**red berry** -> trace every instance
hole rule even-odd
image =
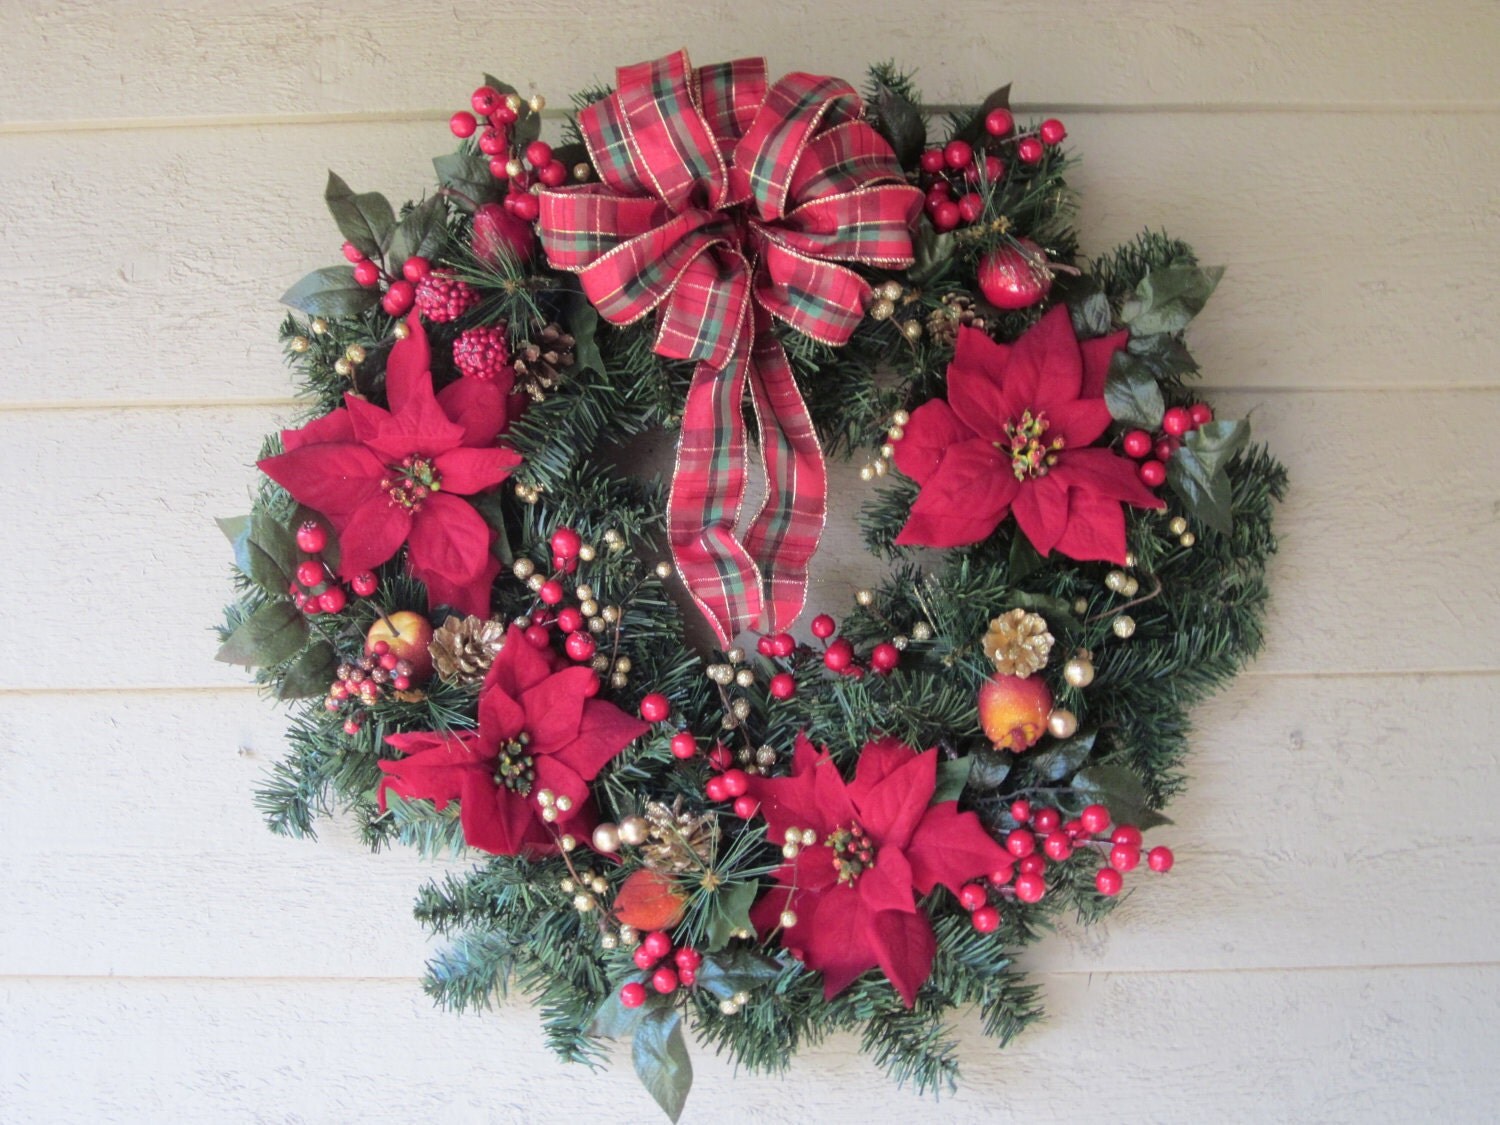
[[[579,608],[569,606],[559,610],[557,617],[557,623],[560,630],[565,633],[571,634],[583,628],[585,619]]]
[[[541,167],[536,174],[539,182],[548,187],[559,187],[566,182],[568,175],[568,169],[562,162],[554,158]]]
[[[720,771],[728,769],[733,763],[733,755],[723,744],[716,744],[708,754],[707,759],[711,767]]]
[[[1019,858],[1031,855],[1035,849],[1035,838],[1032,832],[1025,829],[1017,829],[1008,833],[1005,839],[1005,848],[1014,856]]]
[[[343,732],[351,736],[360,732],[361,725],[357,719],[351,718],[344,722],[343,727]]]
[[[850,667],[854,657],[853,646],[846,638],[840,638],[832,643],[825,652],[824,659],[825,666],[832,671],[840,672]]]
[[[1017,156],[1025,164],[1038,164],[1044,157],[1044,147],[1040,141],[1034,137],[1028,137],[1021,140],[1017,145]]]
[[[768,657],[774,655],[774,647],[771,635],[768,634],[758,637],[756,646],[758,654]]]
[[[1158,846],[1151,849],[1147,854],[1148,867],[1154,872],[1163,873],[1170,871],[1174,865],[1175,859],[1174,855],[1170,848],[1163,846]]]
[[[373,596],[378,587],[378,580],[373,572],[366,571],[359,574],[350,580],[351,587],[356,595],[363,597]]]
[[[647,998],[647,992],[643,984],[639,982],[629,982],[620,989],[619,998],[621,1003],[624,1007],[634,1009],[644,1004]]]
[[[545,142],[539,140],[529,143],[525,150],[525,159],[534,168],[539,169],[552,160],[553,151],[550,145]]]
[[[319,606],[324,613],[339,613],[344,609],[347,603],[347,597],[344,590],[340,587],[335,585],[330,587],[319,596]]]
[[[695,949],[687,945],[676,950],[673,960],[679,970],[695,970],[702,965],[702,955]]]
[[[1043,851],[1049,859],[1060,862],[1070,857],[1073,850],[1072,839],[1064,832],[1051,832],[1045,839],[1043,843]]]
[[[633,962],[638,968],[645,969],[649,969],[654,966],[658,958],[652,956],[643,945],[637,947],[632,957]]]
[[[1032,826],[1036,832],[1044,834],[1056,831],[1061,823],[1061,816],[1058,810],[1050,808],[1044,808],[1034,813]]]
[[[771,639],[772,655],[779,658],[784,658],[789,656],[795,651],[796,643],[794,638],[789,634],[784,632],[774,635]]]
[[[545,609],[539,608],[532,611],[530,616],[532,624],[539,625],[544,625],[548,623],[549,617],[548,613]]]
[[[1126,845],[1139,848],[1142,842],[1142,835],[1139,829],[1132,825],[1121,825],[1116,827],[1111,836],[1112,843]]]
[[[509,361],[508,341],[505,329],[497,326],[480,326],[463,331],[453,343],[453,362],[462,375],[472,378],[494,380],[506,377],[512,371]]]
[[[971,912],[985,905],[988,900],[986,889],[980,884],[970,883],[961,887],[958,894],[959,902],[964,909]]]
[[[1046,894],[1046,883],[1040,875],[1032,874],[1021,874],[1015,881],[1015,890],[1017,898],[1021,901],[1030,904],[1040,901]]]
[[[415,296],[414,286],[403,280],[393,282],[387,289],[381,300],[381,307],[389,316],[396,317],[404,315],[412,306]]]
[[[1015,871],[1013,862],[1009,862],[1004,866],[999,868],[989,874],[988,879],[991,884],[997,887],[1001,887],[1009,883],[1014,876]]]
[[[748,795],[743,795],[736,798],[733,803],[733,811],[737,817],[747,820],[753,817],[759,809],[761,803],[755,798]]]
[[[973,150],[971,145],[961,140],[953,140],[946,145],[943,151],[944,162],[948,168],[956,170],[961,169],[970,164],[973,158]]]
[[[673,944],[668,934],[659,930],[648,933],[642,940],[641,948],[652,958],[653,962],[658,961],[672,952]]]
[[[923,171],[930,174],[935,174],[943,170],[945,163],[943,150],[937,149],[927,149],[920,156],[920,166]]]
[[[1014,801],[1009,808],[1010,816],[1019,823],[1025,823],[1031,819],[1032,812],[1029,801],[1023,800]]]
[[[1180,439],[1173,437],[1164,437],[1156,443],[1153,453],[1156,458],[1163,462],[1169,461],[1181,445]]]
[[[1159,460],[1151,459],[1140,462],[1137,470],[1140,480],[1149,487],[1155,488],[1161,486],[1167,478],[1167,469],[1165,464]]]
[[[378,660],[379,666],[388,671],[394,670],[400,662],[401,658],[395,653],[388,650],[386,652],[379,654]]]
[[[483,85],[474,90],[471,96],[471,106],[476,114],[483,117],[487,117],[497,109],[503,102],[503,97],[499,91],[489,85]]]
[[[450,118],[449,125],[452,134],[461,139],[465,139],[473,135],[477,128],[477,122],[474,116],[465,110],[454,113]]]
[[[1120,844],[1111,848],[1109,855],[1109,865],[1121,873],[1133,870],[1140,862],[1140,851],[1137,847]]]
[[[984,212],[984,202],[981,196],[975,192],[962,197],[958,205],[961,220],[966,223],[972,223],[978,220]]]
[[[377,642],[369,648],[372,653],[378,656],[383,656],[390,652],[390,647],[388,642],[382,640]]]
[[[1151,435],[1146,431],[1137,429],[1129,432],[1125,435],[1122,444],[1124,452],[1129,456],[1137,460],[1145,458],[1152,450],[1153,443]]]
[[[324,569],[322,563],[312,560],[308,560],[299,564],[296,571],[297,580],[304,587],[314,587],[322,583],[324,579]]]
[[[592,659],[596,651],[597,646],[593,638],[587,631],[580,630],[569,633],[564,644],[564,649],[569,658],[578,663],[583,663]]]
[[[1084,830],[1091,834],[1099,834],[1104,832],[1109,826],[1111,819],[1109,811],[1105,806],[1098,804],[1091,804],[1083,809],[1079,819]]]
[[[1002,108],[997,108],[990,111],[986,116],[984,123],[986,131],[993,136],[1004,136],[1010,133],[1014,127],[1014,117],[1008,109]]]
[[[983,906],[973,911],[971,918],[971,923],[976,931],[983,933],[992,933],[999,928],[1001,919],[998,910],[991,906]]]
[[[992,186],[1005,175],[1005,163],[998,157],[992,154],[986,156],[984,161],[985,177]]]
[[[581,547],[581,538],[575,530],[567,527],[560,527],[554,532],[549,541],[552,550],[555,555],[565,559],[570,559],[577,556]]]
[[[493,157],[489,164],[489,170],[493,178],[502,181],[508,179],[509,175],[507,167],[508,160],[500,156]],[[493,204],[488,204],[485,206],[493,206]]]
[[[1189,408],[1190,419],[1194,428],[1207,424],[1213,420],[1214,415],[1211,407],[1205,403],[1194,403]]]
[[[1073,819],[1068,821],[1064,824],[1063,829],[1070,837],[1075,839],[1079,837],[1087,835],[1087,833],[1079,819]]]
[[[669,994],[675,991],[679,986],[680,981],[677,972],[670,968],[662,967],[656,970],[652,977],[652,986],[659,994]]]
[[[544,604],[554,606],[560,603],[564,597],[564,590],[560,582],[554,579],[546,581],[537,591],[537,596]]]
[[[1058,145],[1067,135],[1065,126],[1061,121],[1054,118],[1050,118],[1043,121],[1039,129],[1039,135],[1042,142],[1047,145]]]
[[[710,778],[706,783],[704,791],[707,799],[718,804],[730,799],[727,785],[723,781],[722,774]]]
[[[411,677],[404,675],[398,675],[392,678],[391,683],[394,688],[399,691],[404,691],[411,687]]]
[[[661,722],[668,718],[671,712],[671,703],[665,695],[658,693],[652,693],[645,696],[640,702],[640,713],[642,718],[649,722]]]
[[[789,673],[782,672],[772,677],[769,683],[768,689],[771,696],[776,699],[783,700],[792,698],[796,691],[796,683],[794,677]]]
[[[487,127],[480,135],[477,146],[483,154],[493,157],[500,157],[508,152],[509,144],[508,133],[504,130],[493,127]]]
[[[872,652],[870,658],[872,667],[879,672],[889,672],[898,666],[900,659],[900,652],[895,645],[887,642],[877,645]]]
[[[353,274],[356,283],[367,288],[374,287],[380,280],[380,270],[373,261],[365,260],[354,265]]]
[[[735,768],[730,769],[719,775],[719,779],[723,781],[727,795],[732,798],[742,796],[747,792],[749,783],[749,776],[742,770]]]
[[[524,635],[525,639],[535,648],[540,650],[548,648],[550,642],[550,636],[546,628],[538,624],[534,624],[525,628]]]
[[[1040,876],[1044,874],[1046,866],[1046,860],[1042,855],[1032,854],[1021,859],[1018,864],[1018,869],[1022,876]]]
[[[518,112],[502,102],[490,115],[491,119],[497,124],[502,125],[514,124],[519,118]]]
[[[951,202],[944,202],[939,204],[932,210],[931,217],[932,224],[940,233],[955,229],[959,224],[962,215],[957,205]]]
[[[927,189],[925,204],[929,212],[940,203],[953,200],[953,187],[945,180],[938,180]]]
[[[1096,889],[1100,895],[1112,897],[1119,893],[1123,885],[1123,879],[1120,872],[1110,867],[1103,867],[1098,870],[1095,879]]]
[[[429,259],[423,256],[413,255],[404,261],[402,267],[402,276],[414,285],[431,273],[431,265]]]
[[[685,760],[694,757],[697,752],[697,745],[695,737],[690,732],[682,731],[674,735],[670,741],[670,749],[675,758]]]
[[[1184,407],[1172,407],[1167,410],[1163,416],[1161,424],[1162,430],[1169,435],[1179,437],[1192,428],[1191,414]]]
[[[327,535],[323,528],[315,522],[309,521],[299,526],[296,533],[296,541],[299,548],[305,552],[312,554],[320,553],[327,546]]]
[[[678,973],[680,984],[685,987],[692,987],[696,982],[696,969],[685,969],[679,969]]]
[[[346,241],[341,245],[341,250],[344,257],[351,263],[357,264],[367,259],[366,253],[350,241]]]
[[[534,222],[539,216],[540,205],[536,197],[528,193],[510,196],[514,199],[511,211],[519,218],[526,222]]]
[[[809,625],[814,636],[820,639],[826,639],[832,636],[836,630],[836,623],[830,615],[821,614],[814,617]]]

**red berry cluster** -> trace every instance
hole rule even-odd
[[[327,533],[318,523],[309,521],[302,524],[294,534],[298,547],[311,557],[299,562],[287,590],[298,610],[309,616],[339,613],[347,606],[348,593],[320,556],[327,545]],[[357,576],[349,583],[352,591],[362,597],[373,593],[377,584],[374,575],[367,572]]]
[[[570,170],[554,156],[551,146],[541,141],[533,141],[526,146],[522,154],[530,172],[523,166],[513,147],[514,129],[524,107],[518,96],[505,94],[487,85],[476,88],[471,97],[472,112],[460,110],[449,119],[450,130],[462,140],[478,135],[476,145],[480,152],[490,158],[489,170],[497,180],[508,181],[508,193],[504,201],[505,209],[526,222],[534,222],[539,214],[539,203],[530,190],[534,182],[549,187],[559,187],[567,181]]]
[[[531,613],[523,636],[536,648],[545,651],[551,649],[553,625],[563,636],[563,649],[569,659],[578,664],[594,664],[596,672],[611,671],[608,658],[600,655],[595,635],[604,632],[612,621],[618,621],[618,610],[612,607],[601,612],[590,587],[577,584],[570,593],[563,580],[567,575],[575,572],[584,553],[582,537],[570,527],[558,527],[548,541],[552,556],[552,572],[545,577],[538,573],[530,559],[517,562],[515,574],[529,582],[540,604]],[[601,686],[597,678],[591,684],[589,695],[596,695]],[[617,666],[616,675],[623,675]]]
[[[1186,407],[1172,407],[1165,411],[1157,435],[1142,429],[1127,431],[1122,440],[1123,451],[1129,456],[1139,461],[1138,474],[1143,483],[1154,488],[1164,484],[1167,474],[1167,463],[1180,446],[1182,435],[1214,420],[1212,409],[1205,403],[1199,402]]]
[[[356,708],[372,706],[391,691],[407,691],[412,685],[412,666],[407,660],[397,657],[386,641],[378,641],[358,661],[340,663],[324,704],[327,711],[337,712],[348,702]],[[343,728],[346,734],[355,735],[362,728],[358,714],[352,714],[345,720]]]
[[[638,968],[652,973],[650,980],[651,986],[658,994],[669,995],[682,986],[690,987],[696,983],[696,974],[702,963],[701,953],[689,946],[683,946],[675,949],[669,936],[664,931],[653,931],[645,936],[635,951],[633,959]],[[641,982],[630,982],[621,987],[620,1001],[627,1008],[640,1007],[647,1000],[647,990]],[[670,955],[672,959],[672,965],[660,964]]]
[[[977,148],[964,140],[951,140],[943,147],[926,150],[921,156],[920,163],[926,195],[926,212],[935,229],[941,232],[977,222],[984,213],[985,201],[977,186],[982,182],[993,184],[1005,177],[1008,165],[999,153],[1007,152],[1024,166],[1041,163],[1046,147],[1058,145],[1066,137],[1066,128],[1056,119],[1047,119],[1035,130],[1017,134],[1013,115],[1005,108],[991,110],[984,120],[985,137]]]
[[[861,679],[869,670],[883,675],[894,670],[900,664],[900,651],[893,642],[880,642],[869,653],[867,666],[859,662],[852,643],[845,637],[836,637],[837,623],[830,615],[820,614],[811,621],[811,629],[815,637],[824,643],[824,665],[831,671]]]

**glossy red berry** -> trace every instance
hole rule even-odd
[[[671,968],[661,967],[656,970],[652,977],[652,987],[660,994],[669,994],[675,991],[679,986],[680,981],[677,972]]]
[[[1162,429],[1167,435],[1179,437],[1192,428],[1191,416],[1186,408],[1180,407],[1171,407],[1164,413],[1161,424]]]
[[[1140,862],[1140,848],[1128,845],[1118,844],[1111,848],[1109,855],[1109,865],[1122,873],[1132,871]]]
[[[825,666],[832,671],[840,672],[850,667],[852,663],[854,655],[852,643],[841,637],[830,644],[824,655]]]
[[[592,659],[596,652],[597,646],[591,634],[584,630],[580,630],[569,633],[564,643],[564,649],[569,658],[578,663],[583,663]]]
[[[1032,821],[1032,827],[1038,834],[1046,834],[1056,831],[1061,825],[1061,815],[1057,809],[1049,808],[1044,808],[1035,812]]]
[[[1072,839],[1065,832],[1055,831],[1046,836],[1043,843],[1043,851],[1047,858],[1057,862],[1064,861],[1072,855],[1073,849]]]
[[[643,698],[640,705],[640,713],[643,719],[649,722],[660,722],[668,718],[671,712],[671,703],[665,695],[658,693],[650,693]]]
[[[380,271],[374,262],[367,260],[356,263],[353,269],[353,277],[357,284],[367,288],[374,287],[380,281]]]
[[[872,652],[870,659],[872,667],[877,671],[882,673],[892,671],[900,664],[900,652],[894,644],[886,642],[876,645]]]
[[[545,605],[556,605],[563,601],[564,595],[564,589],[560,582],[554,579],[546,582],[537,590],[537,596]]]
[[[1019,858],[1031,855],[1035,849],[1035,835],[1027,829],[1017,829],[1008,833],[1004,842],[1007,851],[1012,855]]]
[[[496,124],[503,125],[514,124],[519,118],[518,112],[503,102],[489,115]]]
[[[1155,488],[1161,486],[1167,479],[1167,467],[1161,460],[1151,459],[1140,462],[1137,470],[1140,480],[1149,487]]]
[[[755,797],[743,795],[736,798],[733,803],[733,811],[738,818],[747,820],[753,817],[759,811],[760,803]]]
[[[1157,459],[1163,462],[1169,461],[1181,445],[1180,439],[1173,437],[1164,437],[1155,444],[1153,454]]]
[[[308,560],[299,564],[296,570],[297,581],[304,587],[310,588],[321,584],[324,579],[324,569],[322,563],[312,560]]]
[[[1042,876],[1034,874],[1021,874],[1016,879],[1014,887],[1017,898],[1021,901],[1030,904],[1040,901],[1046,894],[1046,883]]]
[[[645,950],[654,961],[658,961],[672,952],[673,944],[668,934],[659,930],[646,934],[641,943],[641,949]]]
[[[1142,459],[1149,455],[1153,446],[1152,436],[1146,431],[1137,429],[1129,432],[1123,438],[1122,445],[1124,452],[1129,456],[1138,460]]]
[[[557,617],[557,625],[562,632],[570,634],[576,632],[584,627],[585,618],[578,608],[570,606],[559,610]]]
[[[796,645],[795,639],[789,634],[784,632],[775,635],[770,639],[771,655],[780,658],[788,657],[795,651]]]
[[[694,757],[698,749],[696,739],[690,732],[680,731],[670,739],[670,748],[674,757],[684,760]]]
[[[503,102],[503,95],[493,87],[487,85],[483,85],[474,90],[471,96],[471,105],[476,115],[487,117],[495,111]]]
[[[391,681],[392,687],[399,691],[405,691],[411,687],[411,678],[406,675],[398,675],[393,677]]]
[[[937,149],[927,149],[920,156],[920,166],[923,171],[930,174],[935,174],[942,171],[945,166],[945,162],[943,150]]]
[[[1086,832],[1096,835],[1102,833],[1109,827],[1111,820],[1109,810],[1101,804],[1091,804],[1083,809],[1079,818],[1081,825]]]
[[[1022,876],[1039,876],[1044,874],[1046,866],[1046,859],[1041,854],[1032,854],[1019,859],[1018,870]]]
[[[318,601],[321,610],[326,613],[339,613],[344,609],[347,603],[347,597],[343,588],[336,586],[331,586],[320,595]]]
[[[378,580],[373,572],[366,571],[359,574],[350,580],[350,586],[355,594],[362,597],[371,597],[378,588]]]
[[[1010,883],[1015,873],[1014,863],[1012,861],[990,873],[987,878],[993,886],[1002,887]]]
[[[351,718],[345,721],[342,730],[348,735],[355,735],[359,733],[361,725],[357,719]]]
[[[1176,859],[1170,848],[1163,846],[1152,847],[1147,854],[1147,865],[1153,872],[1165,873],[1171,870]]]
[[[733,763],[733,756],[729,749],[722,744],[716,744],[708,754],[707,758],[711,767],[721,771],[729,768]]]
[[[1096,890],[1102,895],[1112,897],[1119,894],[1123,886],[1123,878],[1120,872],[1110,867],[1103,867],[1098,870],[1095,877]]]
[[[1012,802],[1009,808],[1010,817],[1019,823],[1025,823],[1031,820],[1032,812],[1029,801],[1023,799]]]
[[[970,922],[976,931],[987,934],[992,933],[999,928],[1001,919],[998,910],[991,906],[983,906],[973,911]]]
[[[990,111],[985,118],[984,125],[986,130],[990,135],[999,137],[1007,135],[1014,129],[1014,115],[1006,108],[997,108]]]
[[[295,536],[298,547],[305,552],[312,554],[320,553],[327,546],[327,535],[323,528],[317,523],[309,521],[299,526]]]
[[[1017,157],[1025,164],[1038,164],[1044,157],[1044,146],[1036,137],[1026,137],[1017,143]]]
[[[679,970],[696,970],[702,965],[702,955],[695,949],[689,946],[685,946],[676,950],[673,956],[673,961]]]
[[[942,202],[932,209],[931,217],[932,225],[940,232],[945,232],[953,230],[959,225],[961,214],[957,205],[951,202]]]
[[[541,167],[537,172],[537,178],[539,182],[548,187],[560,187],[566,182],[568,175],[568,169],[562,162],[554,158]]]
[[[453,135],[461,139],[465,139],[472,136],[477,128],[477,120],[472,114],[466,111],[459,111],[450,116],[449,127]]]
[[[832,636],[836,631],[836,622],[832,617],[826,614],[821,614],[814,617],[809,625],[814,636],[820,639],[826,639]]]
[[[511,196],[515,201],[511,209],[516,216],[526,222],[534,222],[539,216],[540,205],[536,197],[528,193]]]
[[[1139,847],[1142,842],[1142,834],[1138,828],[1132,825],[1118,825],[1111,834],[1111,841],[1115,844],[1121,844],[1135,847]]]
[[[402,264],[402,276],[414,285],[429,275],[432,271],[431,263],[426,257],[414,255],[407,258]]]
[[[749,777],[742,769],[734,768],[726,771],[720,775],[726,786],[727,791],[730,797],[738,797],[743,795],[747,792],[749,785]]]
[[[768,689],[771,696],[779,700],[786,700],[792,698],[796,692],[796,683],[794,677],[789,673],[783,673],[773,676],[769,682]]]
[[[774,654],[774,647],[771,635],[762,635],[757,639],[756,648],[759,655],[769,657]]]
[[[537,624],[532,624],[525,629],[523,635],[529,644],[540,651],[550,647],[550,634],[544,626]]]
[[[973,158],[973,150],[970,144],[961,140],[953,140],[946,145],[943,151],[944,162],[947,167],[954,170],[959,170],[970,164]]]
[[[1213,421],[1214,415],[1211,407],[1205,403],[1195,403],[1188,408],[1191,422],[1194,428],[1205,425]]]
[[[971,193],[963,197],[958,204],[960,217],[963,222],[972,224],[982,216],[984,209],[984,200],[978,193]]]
[[[553,150],[548,143],[539,140],[529,143],[525,150],[525,156],[527,163],[531,164],[533,168],[539,169],[552,160]]]
[[[575,530],[567,527],[559,527],[552,535],[549,541],[553,554],[567,560],[576,557],[580,551],[582,543],[581,538]]]
[[[411,283],[401,280],[392,283],[387,289],[381,300],[381,307],[389,316],[398,317],[403,315],[410,310],[415,298],[415,289]]]
[[[509,148],[509,139],[507,131],[493,127],[487,127],[480,134],[477,146],[482,154],[493,157],[499,157],[505,155]]]
[[[969,883],[961,887],[958,893],[958,900],[965,910],[974,911],[985,905],[988,900],[987,889],[979,883]]]
[[[705,784],[705,795],[711,802],[721,803],[732,798],[723,779],[722,775],[716,775],[708,780]]]
[[[350,241],[345,241],[341,247],[341,251],[346,260],[355,264],[366,260],[367,256],[364,251]]]
[[[1041,141],[1047,145],[1057,145],[1066,137],[1067,133],[1065,126],[1059,119],[1050,118],[1043,121],[1038,130]]]

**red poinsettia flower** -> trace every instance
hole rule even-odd
[[[948,401],[934,399],[914,411],[893,456],[898,469],[922,486],[897,543],[948,548],[985,540],[1009,513],[1034,547],[1044,556],[1055,550],[1077,560],[1125,561],[1126,543],[1123,503],[1158,509],[1165,504],[1139,480],[1134,463],[1104,447],[1092,447],[1113,421],[1102,393],[1111,357],[1126,342],[1127,332],[1081,342],[1076,339],[1066,307],[1057,305],[1012,345],[994,343],[980,329],[962,328],[947,375]]]
[[[789,828],[813,832],[817,840],[774,873],[779,885],[756,903],[751,917],[761,934],[771,931],[786,908],[796,913],[796,923],[782,931],[781,942],[824,976],[825,999],[835,996],[866,971],[878,965],[909,1007],[931,970],[936,941],[930,922],[915,900],[941,883],[956,894],[963,883],[1002,866],[1008,853],[987,833],[974,813],[958,812],[956,800],[930,804],[936,785],[937,750],[920,753],[889,737],[864,746],[852,782],[846,784],[830,756],[799,736],[790,778],[752,779],[749,792],[761,802],[771,840],[781,842]]]
[[[484,681],[478,700],[478,729],[473,731],[404,733],[388,736],[385,742],[406,756],[378,762],[384,774],[377,795],[383,811],[388,789],[405,798],[432,799],[439,810],[457,799],[464,838],[469,845],[497,854],[536,854],[556,850],[536,796],[544,790],[568,801],[558,804],[557,829],[583,816],[588,827],[589,782],[613,758],[648,729],[648,725],[606,702],[591,698],[596,676],[589,668],[573,666],[554,673],[548,660],[512,625]]]
[[[490,588],[500,566],[490,550],[495,533],[464,498],[500,484],[520,462],[519,454],[496,440],[509,424],[508,387],[504,380],[461,378],[434,396],[427,339],[419,320],[411,319],[409,335],[392,348],[385,373],[389,411],[350,393],[342,407],[298,430],[282,431],[284,453],[258,462],[261,469],[300,502],[328,517],[339,535],[341,577],[350,578],[389,560],[405,543],[410,571],[428,587],[431,602],[450,604],[461,613],[488,616]]]

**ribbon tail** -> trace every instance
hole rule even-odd
[[[668,535],[676,567],[690,595],[713,628],[722,647],[728,647],[736,635],[753,625],[762,615],[762,585],[760,568],[735,534],[747,483],[746,427],[741,406],[752,362],[751,348],[740,345],[727,365],[719,369],[705,362],[697,365],[687,396],[668,505]]]
[[[763,322],[755,337],[749,383],[760,426],[760,449],[767,485],[766,500],[745,534],[744,547],[762,570],[763,612],[759,627],[764,633],[786,630],[802,610],[807,596],[810,562],[817,548],[827,516],[827,477],[825,461],[805,402],[798,390],[786,353],[773,332]],[[768,321],[764,313],[757,311],[757,321]]]

